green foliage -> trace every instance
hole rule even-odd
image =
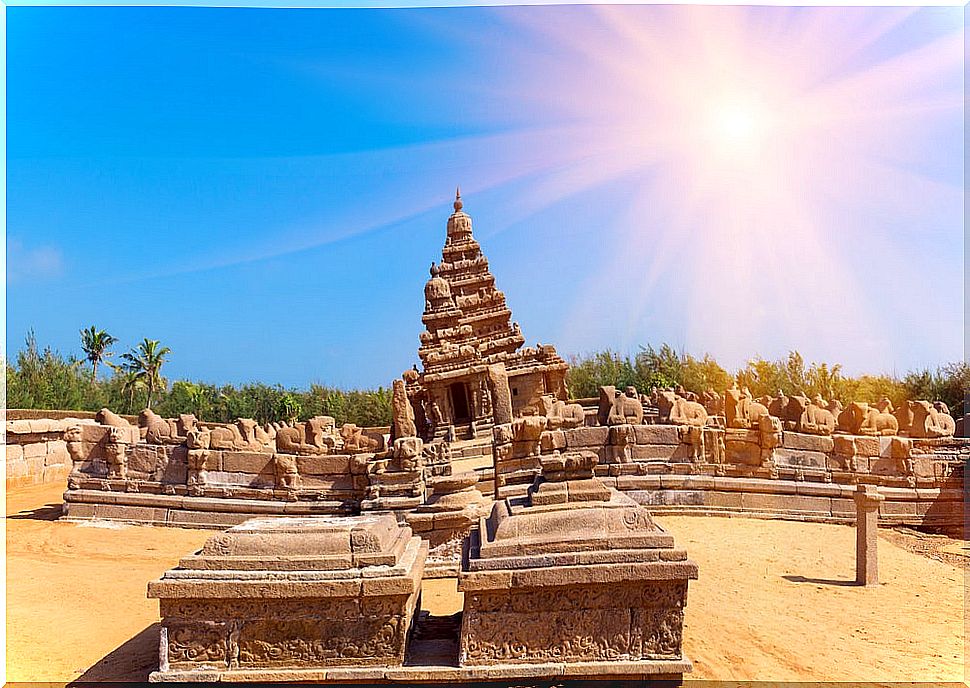
[[[583,357],[573,357],[570,361],[571,367],[568,373],[567,381],[571,394],[576,398],[598,396],[600,385],[612,385],[620,389],[631,385],[647,394],[653,387],[664,388],[682,385],[685,389],[699,393],[711,388],[722,391],[729,386],[732,378],[712,357],[706,354],[701,360],[687,354],[680,355],[669,344],[664,344],[657,350],[651,346],[643,347],[633,359],[608,350]]]
[[[348,423],[372,427],[390,424],[392,392],[388,389],[346,391],[314,383],[307,391],[255,383],[220,386],[178,379],[168,387],[160,372],[169,351],[155,340],[145,340],[122,358],[126,365],[110,366],[113,374],[105,380],[95,379],[93,360],[86,354],[85,358],[65,357],[48,347],[40,351],[32,332],[26,337],[26,346],[7,367],[7,407],[96,411],[104,406],[129,415],[137,413],[150,398],[157,413],[169,417],[188,412],[207,422],[230,422],[243,416],[264,423],[329,415],[339,424]],[[700,360],[664,344],[657,349],[643,346],[634,358],[609,350],[571,359],[567,382],[573,397],[596,397],[600,385],[633,386],[648,394],[652,387],[683,387],[698,394],[710,388],[722,392],[734,382],[747,387],[755,397],[782,392],[849,401],[876,401],[887,396],[895,406],[907,398],[946,402],[954,416],[961,415],[970,385],[970,364],[960,361],[931,370],[912,371],[900,379],[884,375],[843,376],[840,364],[806,363],[797,350],[778,362],[756,358],[732,375],[706,353]]]
[[[81,347],[86,356],[86,360],[92,364],[92,377],[97,380],[97,369],[99,364],[114,355],[107,349],[118,341],[118,340],[103,330],[98,330],[93,324],[91,327],[80,331],[81,341]]]
[[[129,372],[134,372],[147,390],[146,403],[148,408],[152,407],[153,396],[156,389],[165,389],[165,382],[160,373],[165,357],[172,351],[167,347],[162,347],[159,341],[146,338],[136,347],[121,356],[124,361],[123,367]]]
[[[962,415],[965,396],[970,388],[970,365],[964,362],[950,363],[934,371],[924,370],[909,373],[902,380],[886,375],[863,375],[853,378],[843,376],[841,365],[817,361],[807,365],[799,351],[792,351],[786,358],[776,361],[754,358],[732,376],[707,353],[700,360],[689,354],[679,354],[667,343],[658,348],[642,347],[633,360],[610,350],[572,359],[567,381],[572,395],[577,398],[598,396],[599,385],[614,385],[619,388],[632,384],[641,392],[648,393],[652,387],[665,388],[681,385],[688,391],[699,393],[711,388],[721,393],[735,382],[741,387],[747,387],[754,397],[773,396],[780,390],[787,395],[802,394],[811,397],[819,395],[828,400],[876,402],[886,396],[897,406],[906,399],[921,399],[945,402],[955,416]]]
[[[8,408],[54,409],[94,411],[107,407],[124,414],[137,414],[151,397],[153,407],[161,416],[174,417],[181,413],[191,413],[202,420],[213,422],[230,422],[238,418],[253,418],[262,423],[307,419],[316,415],[332,415],[338,424],[349,423],[370,427],[390,425],[392,393],[387,389],[345,391],[314,384],[307,391],[255,383],[238,386],[227,385],[220,387],[206,383],[177,380],[168,387],[160,371],[170,350],[154,340],[145,340],[136,348],[122,356],[123,365],[110,367],[113,375],[106,379],[95,379],[90,359],[67,358],[49,348],[39,352],[34,335],[29,333],[24,347],[12,364],[7,364],[7,404]]]
[[[567,383],[572,396],[578,398],[599,396],[599,386],[612,385],[623,388],[629,385],[636,385],[638,377],[636,369],[628,357],[623,357],[610,349],[581,358],[577,357],[572,357],[569,362],[571,367],[568,373]]]

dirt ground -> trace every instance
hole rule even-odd
[[[693,661],[695,679],[783,681],[964,681],[964,618],[967,542],[897,531],[880,531],[880,586],[865,588],[854,586],[854,528],[842,526],[736,518],[670,516],[657,519],[700,566],[700,579],[690,584],[685,630],[685,652]],[[146,584],[202,544],[212,531],[125,526],[76,525],[57,521],[62,486],[44,485],[7,491],[7,592],[7,681],[62,682],[74,680],[143,680],[157,665],[157,601],[145,598]],[[423,606],[437,616],[461,609],[461,599],[453,580],[425,581]]]

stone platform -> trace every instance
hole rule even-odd
[[[682,652],[683,611],[686,601],[688,579],[697,578],[698,566],[687,558],[686,550],[675,548],[673,537],[655,524],[647,510],[592,475],[598,457],[588,451],[542,458],[542,473],[524,498],[496,501],[491,514],[469,538],[458,586],[465,594],[459,661],[462,666],[564,662],[569,666],[584,663],[624,663],[631,673],[680,674],[691,669]]]
[[[419,603],[421,578],[428,546],[388,514],[349,517],[271,518],[252,520],[210,538],[198,553],[183,558],[178,566],[147,586],[149,597],[159,598],[161,621],[159,654],[160,666],[151,681],[231,680],[233,672],[267,672],[403,665],[412,620]]]
[[[474,667],[461,667],[433,664],[421,664],[419,659],[414,664],[391,668],[303,669],[295,670],[241,670],[221,672],[155,672],[149,679],[153,682],[228,682],[366,684],[447,685],[477,683],[488,683],[507,686],[511,681],[521,687],[553,681],[557,686],[567,682],[577,682],[585,686],[597,681],[606,686],[614,686],[621,682],[630,681],[642,686],[642,681],[671,686],[682,685],[682,674],[690,670],[690,662],[685,658],[679,662],[668,662],[669,673],[659,673],[656,667],[645,667],[642,662],[626,662],[622,661],[569,663],[563,662],[502,664]]]

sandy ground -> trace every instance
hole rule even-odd
[[[964,611],[966,542],[934,539],[930,553],[944,551],[953,556],[932,557],[911,533],[881,532],[880,553],[881,586],[866,588],[854,586],[854,531],[851,527],[736,518],[673,516],[658,519],[700,565],[700,579],[690,584],[685,633],[685,651],[695,664],[693,679],[807,681],[964,681]],[[125,526],[99,527],[56,522],[62,488],[55,484],[7,491],[7,681],[143,680],[157,664],[157,602],[145,598],[146,584],[202,544],[212,531]],[[462,607],[454,580],[425,581],[423,606],[434,614],[449,614]]]

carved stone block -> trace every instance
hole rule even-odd
[[[149,585],[148,595],[159,599],[162,619],[160,638],[160,671],[170,681],[204,669],[227,679],[234,671],[323,667],[400,666],[417,601],[428,545],[397,524],[392,514],[353,517],[279,518],[253,519],[209,539],[197,554],[183,558],[180,565]]]

